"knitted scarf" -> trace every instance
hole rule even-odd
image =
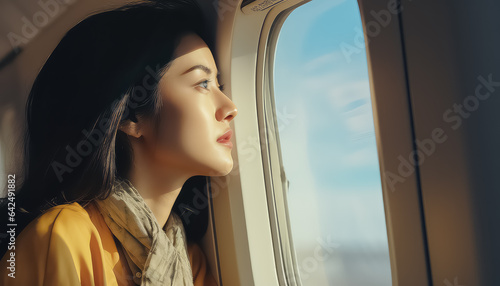
[[[178,215],[172,211],[163,229],[161,227],[142,197],[129,180],[116,178],[111,195],[104,200],[95,200],[96,204],[101,212],[107,225],[113,234],[123,247],[128,264],[134,276],[133,279],[136,284],[146,286],[155,285],[166,285],[193,286],[193,280],[192,271],[187,252],[187,246],[184,229],[182,222]]]

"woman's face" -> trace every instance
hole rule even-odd
[[[158,138],[152,136],[152,123],[150,132],[144,135],[149,147],[153,149],[153,160],[160,165],[163,171],[174,167],[176,171],[191,175],[219,176],[228,174],[232,170],[233,164],[231,153],[231,138],[226,138],[226,143],[217,140],[230,129],[229,123],[237,115],[237,109],[233,102],[219,89],[219,83],[217,77],[218,71],[214,59],[210,50],[203,40],[196,34],[188,34],[183,36],[175,52],[172,64],[160,80],[158,88],[162,101]]]

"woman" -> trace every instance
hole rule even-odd
[[[8,211],[5,204],[1,212],[15,218],[17,237],[1,241],[5,255],[0,262],[1,285],[216,285],[200,247],[187,236],[183,224],[173,206],[185,182],[193,176],[224,176],[232,169],[230,121],[237,115],[237,109],[230,99],[224,95],[217,79],[218,71],[209,47],[200,9],[192,1],[168,0],[164,1],[148,1],[93,15],[79,23],[65,35],[48,59],[35,80],[27,102],[27,129],[25,143],[25,172],[22,186],[15,194],[16,212]]]

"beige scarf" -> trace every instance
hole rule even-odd
[[[178,215],[172,211],[163,229],[159,225],[154,215],[137,190],[129,180],[116,178],[111,195],[104,200],[96,200],[96,204],[103,215],[105,221],[111,231],[123,246],[128,263],[133,275],[133,279],[136,284],[148,286],[166,285],[193,286],[193,280],[192,271],[188,256],[184,228]]]

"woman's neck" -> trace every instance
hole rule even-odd
[[[190,176],[172,170],[166,174],[154,176],[154,172],[148,171],[143,171],[147,168],[135,168],[130,172],[129,180],[139,192],[154,215],[159,225],[163,228],[169,217],[175,201],[181,190],[183,185]],[[137,170],[143,170],[142,172]]]

